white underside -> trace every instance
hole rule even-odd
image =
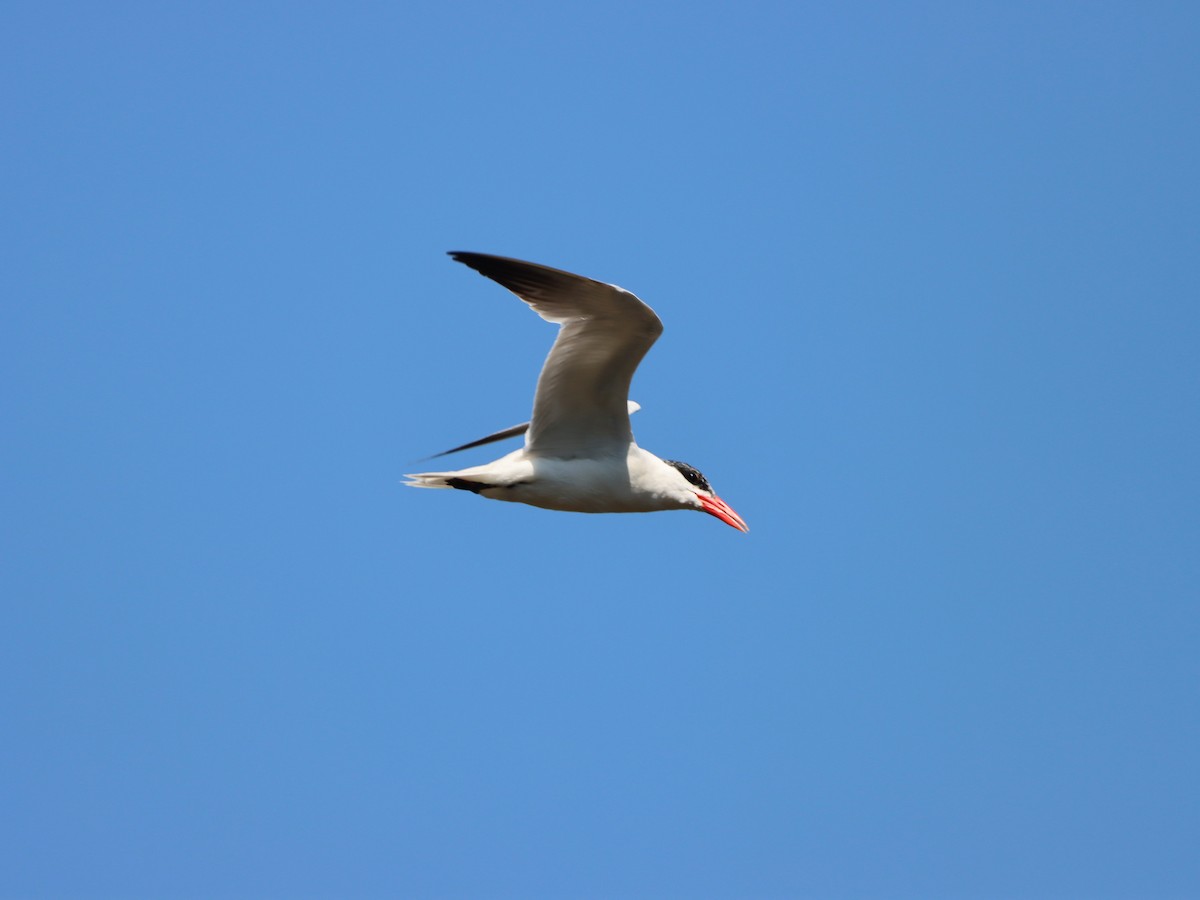
[[[455,471],[410,475],[410,485],[420,487],[450,487],[446,480],[454,478],[496,486],[479,490],[480,495],[492,499],[522,503],[547,509],[581,512],[645,512],[696,507],[694,503],[684,502],[674,482],[673,470],[652,454],[630,443],[625,454],[610,454],[593,458],[558,458],[531,454],[523,448],[487,464]]]

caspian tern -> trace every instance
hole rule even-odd
[[[561,326],[538,380],[531,421],[449,450],[439,456],[525,433],[525,447],[489,463],[461,470],[407,475],[411,487],[462,489],[489,498],[556,510],[584,512],[643,512],[684,509],[703,511],[746,533],[748,526],[713,490],[701,472],[682,462],[660,459],[634,442],[629,415],[639,407],[627,399],[633,372],[663,330],[656,313],[633,294],[617,286],[529,262],[478,253],[454,251],[448,255],[510,290],[544,319]]]

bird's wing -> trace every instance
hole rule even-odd
[[[531,425],[528,421],[502,430],[478,439],[436,454],[426,459],[433,459],[507,439],[525,434]],[[641,408],[637,402],[628,400],[628,412],[630,416]]]
[[[521,435],[527,432],[530,423],[525,422],[494,433],[473,441],[460,445],[426,458],[433,459],[496,442]]]
[[[540,374],[526,444],[527,451],[537,455],[563,457],[621,452],[632,440],[627,403],[632,374],[663,329],[657,314],[633,294],[615,286],[544,266],[508,258],[465,252],[450,252],[451,256],[512,291],[546,320],[562,326]]]

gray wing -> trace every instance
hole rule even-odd
[[[633,441],[627,404],[632,374],[662,331],[662,323],[652,309],[631,293],[621,288],[559,270],[518,260],[468,252],[450,252],[451,257],[504,286],[528,304],[544,319],[562,326],[539,377],[526,445],[529,452],[546,456],[594,455],[598,452],[618,452]]]
[[[531,425],[528,421],[491,434],[481,438],[433,455],[425,459],[433,459],[507,439],[525,434]],[[640,405],[634,401],[628,401],[628,411],[630,415],[640,409]]]

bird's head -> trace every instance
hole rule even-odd
[[[685,508],[695,508],[714,516],[733,527],[743,532],[750,531],[745,522],[731,507],[715,494],[708,481],[697,469],[685,463],[672,460],[662,460],[674,472],[668,476],[672,496]]]

